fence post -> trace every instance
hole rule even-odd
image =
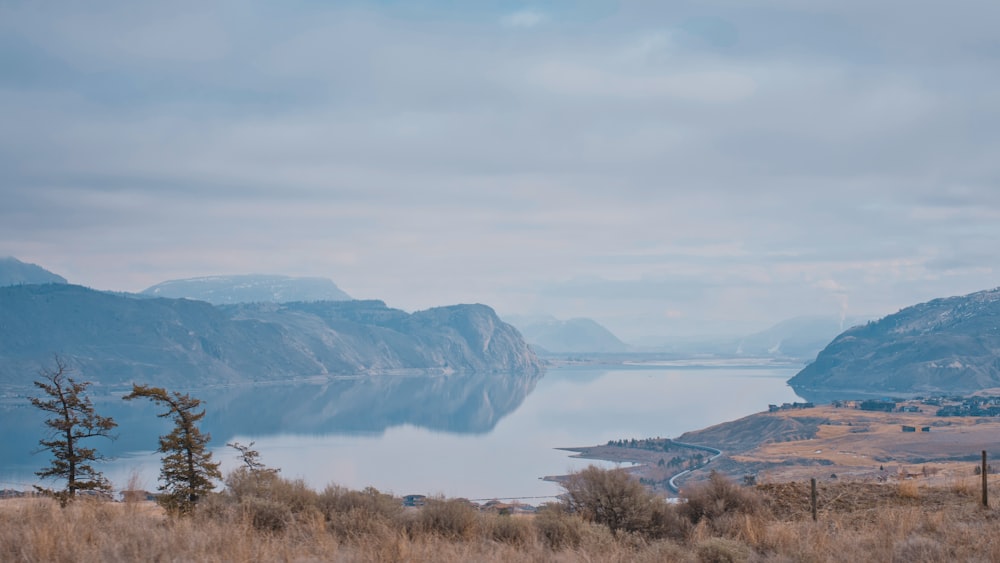
[[[987,453],[984,449],[982,452],[982,465],[981,469],[982,481],[982,505],[987,508],[989,507],[988,500],[988,476]]]
[[[810,495],[811,507],[812,518],[814,522],[817,521],[817,483],[815,478],[811,478],[811,491]]]

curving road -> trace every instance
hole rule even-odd
[[[675,483],[677,479],[686,475],[697,469],[704,468],[707,464],[721,456],[724,453],[718,449],[705,446],[684,443],[673,440],[672,444],[684,447],[708,452],[712,454],[709,458],[696,468],[683,471],[673,476],[667,483],[669,489],[675,494],[679,494],[680,490]]]

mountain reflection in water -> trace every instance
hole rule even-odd
[[[591,463],[554,448],[591,445],[621,438],[670,437],[766,409],[768,404],[800,400],[785,382],[796,370],[772,367],[732,368],[623,367],[607,369],[577,368],[550,369],[546,374],[478,374],[329,378],[318,381],[235,387],[183,390],[203,400],[206,413],[202,429],[212,434],[212,450],[224,473],[238,466],[239,460],[227,442],[255,443],[263,461],[289,479],[303,479],[310,487],[321,489],[331,483],[357,489],[369,486],[399,494],[419,493],[484,498],[559,494],[559,486],[538,477],[572,471]],[[98,411],[119,421],[117,441],[96,441],[92,445],[114,459],[100,467],[118,488],[124,485],[134,471],[146,489],[155,490],[159,471],[157,436],[170,430],[170,422],[157,418],[153,405],[120,401],[121,389],[114,395],[93,396]],[[47,464],[47,453],[31,455],[43,433],[42,416],[23,399],[0,403],[0,421],[10,438],[0,443],[0,487],[30,488],[36,470]]]

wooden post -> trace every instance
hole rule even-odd
[[[981,469],[982,481],[982,505],[987,508],[989,507],[988,500],[988,476],[987,453],[984,449],[982,452],[982,465]]]
[[[817,483],[815,478],[811,478],[811,492],[810,496],[812,517],[813,521],[817,521]]]

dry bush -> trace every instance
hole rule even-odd
[[[733,514],[763,515],[765,511],[763,501],[755,491],[740,487],[729,481],[723,476],[713,471],[710,476],[708,482],[691,488],[687,491],[686,502],[681,505],[681,511],[692,523],[696,524],[704,520],[710,523],[719,519],[724,515]]]
[[[358,491],[330,488],[315,497],[323,513],[301,501],[307,497],[290,481],[288,493],[270,494],[270,498],[245,493],[239,501],[230,492],[204,498],[194,518],[170,518],[154,503],[76,502],[62,511],[51,499],[17,499],[0,501],[0,561],[104,562],[147,561],[420,561],[445,563],[471,561],[551,562],[756,561],[819,563],[838,561],[1000,561],[1000,511],[983,509],[976,501],[944,487],[921,487],[919,499],[901,498],[895,485],[836,484],[823,489],[826,506],[817,523],[794,503],[808,503],[808,484],[764,487],[760,495],[787,497],[781,519],[718,499],[729,499],[728,489],[700,492],[704,504],[720,509],[692,524],[685,517],[685,538],[658,540],[639,532],[611,531],[606,525],[591,523],[557,505],[545,507],[532,517],[479,514],[464,501],[438,499],[422,509],[404,510],[396,499],[373,490]]]
[[[688,529],[680,518],[675,517],[675,508],[663,499],[647,489],[628,473],[620,470],[604,470],[594,466],[589,467],[569,476],[563,485],[567,492],[566,504],[569,510],[579,514],[586,520],[607,526],[612,532],[619,533],[640,534],[643,538],[682,537]]]
[[[425,506],[421,508],[416,518],[407,522],[411,537],[418,537],[425,534],[435,535],[450,540],[470,540],[478,533],[479,515],[478,511],[465,500],[457,499],[430,499]]]
[[[393,496],[379,491],[373,487],[368,487],[361,491],[357,491],[335,486],[329,486],[318,496],[317,505],[323,514],[328,517],[336,513],[360,512],[380,516],[390,520],[395,519],[404,511],[401,501]]]
[[[961,476],[954,477],[949,486],[952,491],[957,494],[968,497],[973,497],[978,496],[981,492],[981,479]]]
[[[326,520],[331,531],[341,540],[358,540],[365,537],[380,538],[392,538],[399,534],[403,526],[403,507],[399,500],[372,487],[368,487],[362,491],[355,491],[336,486],[329,486],[318,496],[317,506]]]
[[[748,561],[753,553],[753,550],[748,546],[736,540],[718,537],[712,537],[700,542],[693,547],[699,561],[705,563],[739,563]]]
[[[281,478],[274,472],[253,472],[241,466],[228,474],[225,479],[226,493],[239,501],[249,497],[270,498],[272,494],[271,490]]]
[[[580,515],[568,513],[566,506],[561,504],[547,504],[542,507],[533,518],[533,523],[541,543],[549,549],[557,552],[565,550],[587,553],[591,555],[605,553],[619,547],[614,534],[606,526],[585,521]]]
[[[535,531],[531,518],[507,515],[487,515],[483,514],[481,524],[485,537],[493,541],[523,547],[537,543]]]
[[[290,506],[271,499],[256,497],[247,497],[240,503],[240,507],[247,519],[255,529],[274,532],[283,532],[293,519],[293,513]]]
[[[920,488],[916,482],[912,480],[898,482],[896,489],[896,493],[900,498],[911,499],[920,499]]]
[[[560,550],[566,548],[578,548],[587,531],[589,524],[576,515],[568,513],[562,504],[549,504],[544,506],[536,513],[533,522],[540,538],[546,546],[554,550]]]

